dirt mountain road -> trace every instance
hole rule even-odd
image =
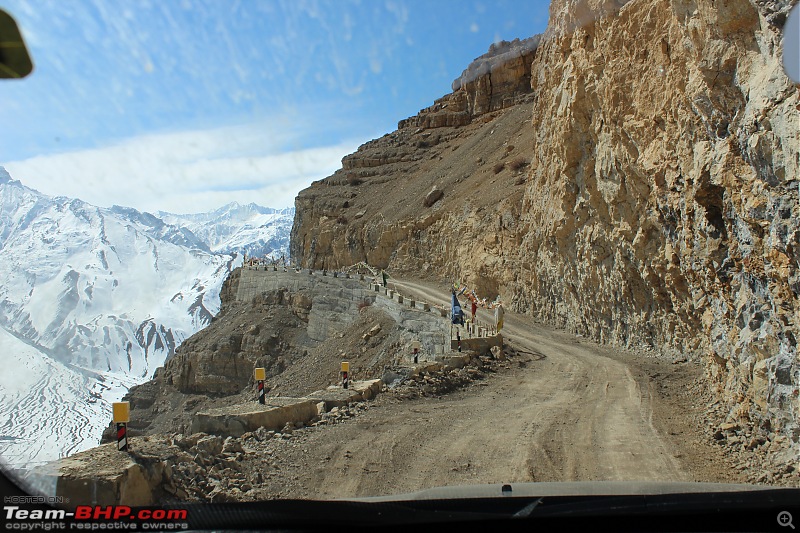
[[[291,449],[286,448],[284,460],[292,481],[283,497],[336,498],[403,493],[442,485],[538,481],[606,480],[722,481],[714,472],[697,472],[698,464],[679,460],[693,444],[677,434],[687,431],[686,421],[672,420],[671,412],[680,406],[658,404],[660,416],[677,428],[667,439],[653,427],[653,390],[642,390],[641,379],[636,379],[625,362],[607,356],[609,350],[570,335],[538,326],[529,318],[507,311],[503,332],[512,346],[522,352],[507,369],[478,384],[438,398],[399,401],[386,399],[357,417],[334,427],[315,428]],[[402,292],[432,303],[449,303],[449,293],[426,283],[392,280]],[[676,447],[676,440],[687,444]]]

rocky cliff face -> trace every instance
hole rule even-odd
[[[454,92],[400,125],[398,131],[365,145],[343,161],[343,169],[299,194],[291,247],[293,257],[315,267],[353,264],[359,260],[409,274],[461,279],[489,298],[498,294],[513,308],[601,341],[631,347],[651,347],[664,353],[705,359],[709,383],[730,409],[729,418],[800,439],[800,369],[797,352],[800,317],[800,205],[798,181],[800,162],[800,94],[781,69],[781,28],[792,2],[760,0],[681,1],[554,0],[548,30],[521,61],[526,66],[503,70],[520,78],[502,85],[511,91],[498,100],[486,94],[488,72],[455,81]],[[432,189],[443,193],[435,203],[424,200]]]
[[[542,36],[538,35],[521,41],[517,39],[511,42],[504,41],[492,45],[487,53],[475,59],[452,84],[453,92],[437,100],[434,105],[421,111],[418,115],[399,122],[398,129],[411,128],[437,128],[445,126],[462,126],[470,123],[472,119],[483,114],[512,106],[519,103],[532,90],[529,82],[531,70],[531,63]]]

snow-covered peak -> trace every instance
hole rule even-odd
[[[12,389],[7,380],[0,382],[0,405],[11,406],[0,413],[0,433],[8,438],[0,443],[0,459],[47,459],[94,444],[99,436],[91,432],[106,425],[110,402],[119,400],[125,387],[110,387],[109,383],[135,384],[149,378],[184,339],[206,325],[219,310],[219,290],[228,273],[242,262],[242,258],[210,251],[209,246],[186,226],[170,224],[156,216],[125,207],[100,208],[77,199],[46,196],[15,181],[3,169],[0,184],[0,361],[20,385]],[[59,371],[66,385],[50,396],[42,392],[41,371],[64,367],[75,370],[68,376]],[[54,447],[42,448],[39,442],[54,441]],[[23,415],[3,418],[9,411]],[[21,354],[20,345],[31,347]],[[50,416],[55,409],[61,416]]]
[[[259,215],[279,215],[294,214],[294,208],[277,209],[261,206],[255,203],[241,204],[238,202],[234,201],[212,211],[203,213],[181,214],[160,211],[156,214],[162,218],[174,218],[184,220],[190,220],[196,222],[206,222],[223,220],[234,220],[243,221]]]
[[[9,182],[13,180],[11,176],[3,166],[0,166],[0,184],[4,184]]]
[[[161,212],[157,214],[168,224],[184,228],[208,244],[210,250],[220,253],[245,253],[250,256],[258,257],[267,256],[273,257],[288,256],[289,238],[294,217],[294,208],[276,209],[260,206],[254,203],[244,204],[232,202],[216,210],[206,213],[183,215]]]

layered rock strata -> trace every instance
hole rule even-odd
[[[365,260],[377,267],[440,279],[459,279],[490,298],[498,294],[514,309],[603,342],[706,360],[708,382],[726,405],[731,419],[800,440],[800,369],[797,352],[800,316],[799,92],[781,70],[781,28],[792,1],[556,0],[551,5],[551,21],[521,74],[532,92],[515,92],[521,102],[475,115],[467,84],[455,82],[454,92],[402,124],[398,131],[367,144],[343,161],[343,169],[299,194],[291,250],[306,265],[333,267]],[[426,206],[426,196],[434,187],[444,193],[437,202]],[[451,109],[465,119],[441,118]]]

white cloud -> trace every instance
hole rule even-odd
[[[329,175],[341,166],[341,158],[357,149],[360,142],[351,141],[323,147],[305,148],[298,146],[297,132],[261,124],[139,136],[107,147],[34,157],[29,159],[4,163],[11,175],[26,185],[49,195],[75,197],[99,206],[122,205],[152,212],[160,210],[178,213],[202,212],[217,208],[230,201],[251,202],[277,208],[293,206],[296,194],[313,181]]]
[[[476,33],[479,31],[479,27],[478,24],[473,22],[470,26],[470,30],[472,33]]]

